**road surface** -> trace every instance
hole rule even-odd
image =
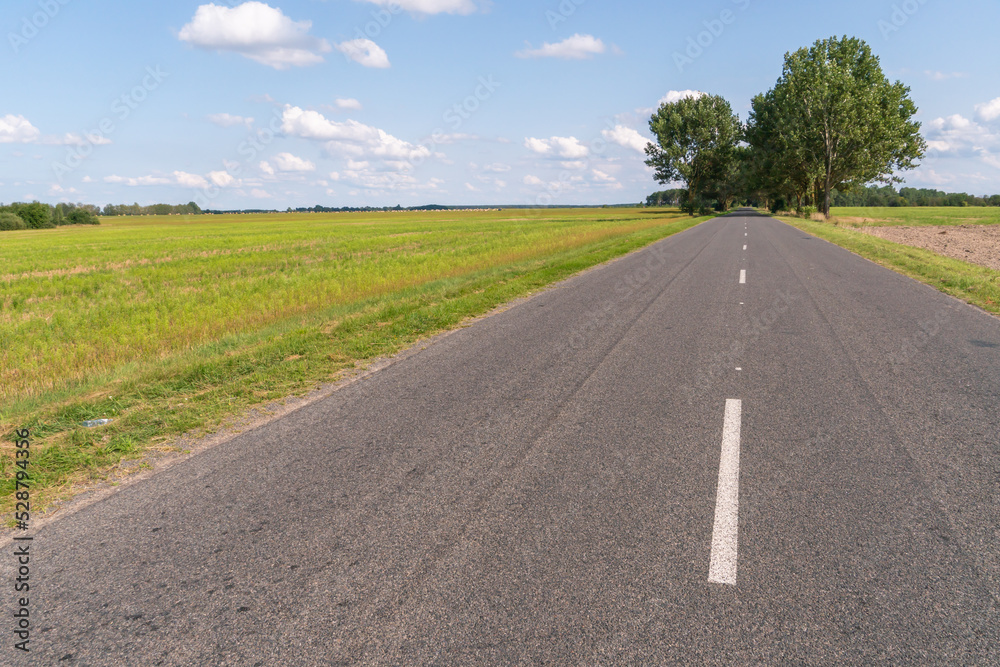
[[[432,344],[427,349],[291,414],[230,441],[39,530],[32,541],[32,660],[16,654],[9,631],[0,662],[68,665],[751,664],[999,664],[1000,650],[1000,320],[770,218],[737,211],[580,276]],[[13,581],[13,557],[0,561],[4,581]]]

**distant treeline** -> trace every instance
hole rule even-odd
[[[1000,195],[985,195],[979,197],[965,193],[949,193],[932,189],[920,189],[905,187],[897,191],[892,185],[882,187],[865,187],[845,194],[837,191],[832,192],[832,206],[839,207],[927,206],[935,207],[950,206],[1000,206]]]
[[[0,231],[6,231],[30,229],[45,229],[68,225],[88,224],[93,225],[100,224],[98,217],[99,209],[95,206],[83,204],[61,203],[53,206],[35,201],[31,203],[13,203],[9,205],[0,205]]]
[[[920,189],[905,187],[898,190],[891,186],[870,186],[847,192],[831,191],[831,207],[895,207],[1000,206],[1000,195],[984,195],[980,197],[963,193],[949,193],[932,189]],[[687,200],[687,191],[683,189],[671,189],[652,193],[646,200],[646,206],[678,206]]]
[[[141,206],[137,203],[116,205],[110,204],[106,205],[100,212],[102,216],[129,216],[152,215],[189,215],[203,213],[202,209],[194,202],[182,205],[158,204],[146,206]]]

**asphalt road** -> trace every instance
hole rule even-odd
[[[52,665],[809,664],[1000,664],[1000,320],[769,218],[739,213],[710,221],[561,285],[436,342],[425,350],[277,421],[245,434],[39,530],[32,543],[32,662]],[[24,664],[6,628],[0,661]],[[14,562],[0,557],[3,581],[12,582]],[[11,630],[12,583],[3,600]]]

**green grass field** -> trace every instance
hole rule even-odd
[[[917,226],[940,225],[973,225],[1000,224],[1000,207],[839,207],[831,209],[832,220],[843,226],[855,227],[866,226]]]
[[[683,230],[699,222],[673,211],[632,209],[573,209],[536,211],[322,214],[117,218],[103,219],[101,227],[5,232],[0,239],[0,494],[4,511],[10,509],[14,484],[13,432],[27,426],[33,433],[31,468],[33,508],[43,507],[77,483],[103,478],[124,458],[139,458],[152,446],[183,433],[215,428],[260,403],[306,391],[367,360],[396,352],[416,341],[574,273]],[[112,424],[90,429],[79,426],[83,420],[112,417]]]

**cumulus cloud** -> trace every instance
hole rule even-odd
[[[585,157],[589,154],[589,149],[574,137],[560,137],[554,136],[546,140],[530,137],[525,139],[524,146],[533,152],[543,155],[556,155],[562,158],[571,159],[577,159]]]
[[[523,184],[531,186],[538,186],[543,184],[542,180],[536,176],[529,174],[523,177]]]
[[[985,122],[990,122],[1000,117],[1000,96],[988,102],[976,105],[975,108],[978,117]]]
[[[203,188],[208,186],[208,180],[202,176],[181,171],[174,171],[171,175],[167,176],[150,175],[137,177],[124,177],[116,175],[105,176],[104,181],[108,183],[132,186],[176,185],[184,187]],[[224,172],[212,172],[215,176],[212,181],[224,179],[218,174],[229,175]]]
[[[965,72],[952,72],[950,73],[938,71],[928,70],[924,72],[926,76],[935,81],[941,81],[956,78],[968,78],[969,74]]]
[[[315,171],[316,167],[314,163],[306,159],[300,158],[288,152],[283,152],[274,156],[273,160],[278,170],[284,172],[299,172],[299,173]]]
[[[344,182],[349,185],[375,191],[430,191],[439,190],[444,181],[434,177],[425,182],[421,182],[409,173],[401,173],[397,171],[389,171],[372,168],[368,162],[349,162],[348,169],[338,172],[329,173],[331,180]]]
[[[234,115],[227,113],[208,114],[207,119],[214,124],[224,127],[231,127],[243,125],[249,128],[253,125],[253,117],[245,117],[238,115]]]
[[[539,58],[548,57],[566,59],[585,59],[597,54],[603,54],[607,49],[604,43],[599,39],[591,35],[576,34],[558,43],[545,43],[539,48],[528,48],[514,53],[519,58]]]
[[[373,41],[365,38],[360,38],[339,43],[336,48],[348,58],[366,67],[375,68],[388,68],[391,66],[386,52]]]
[[[335,102],[336,107],[340,109],[357,110],[362,110],[362,104],[357,99],[351,98],[337,98]]]
[[[615,143],[624,147],[633,149],[640,153],[645,154],[645,149],[649,141],[637,131],[631,128],[621,125],[617,125],[612,129],[606,129],[602,131],[602,136],[607,140]]]
[[[23,116],[19,115],[8,114],[0,118],[0,143],[32,143],[38,140],[42,133],[35,127]]]
[[[208,173],[208,179],[215,185],[219,187],[232,187],[239,184],[238,180],[226,171],[219,170],[221,171],[213,171]]]
[[[106,145],[112,143],[110,139],[99,134],[84,134],[68,133],[61,135],[44,135],[25,117],[21,115],[8,114],[0,117],[0,143],[15,143],[63,146]]]
[[[666,104],[671,104],[687,98],[699,99],[705,95],[706,93],[694,90],[683,90],[681,91],[671,90],[663,97],[658,102],[659,105]]]
[[[935,119],[924,126],[928,147],[930,155],[947,156],[978,157],[988,160],[996,157],[1000,152],[1000,136],[978,123],[959,114]]]
[[[322,54],[332,50],[328,42],[310,35],[312,21],[294,21],[278,9],[261,2],[251,1],[232,8],[214,4],[199,5],[192,20],[182,28],[178,35],[179,39],[197,47],[211,50],[235,52],[259,63],[281,70],[296,66],[314,65],[324,61]]]
[[[477,8],[473,0],[367,0],[373,4],[391,8],[397,7],[402,10],[417,14],[425,14],[430,15],[442,13],[465,15],[475,12]]]
[[[286,105],[282,117],[282,131],[289,135],[316,141],[325,142],[324,147],[332,154],[359,157],[367,155],[392,160],[411,160],[429,158],[432,152],[426,147],[412,144],[397,138],[380,129],[352,120],[341,122],[330,120],[318,112],[297,107]]]

